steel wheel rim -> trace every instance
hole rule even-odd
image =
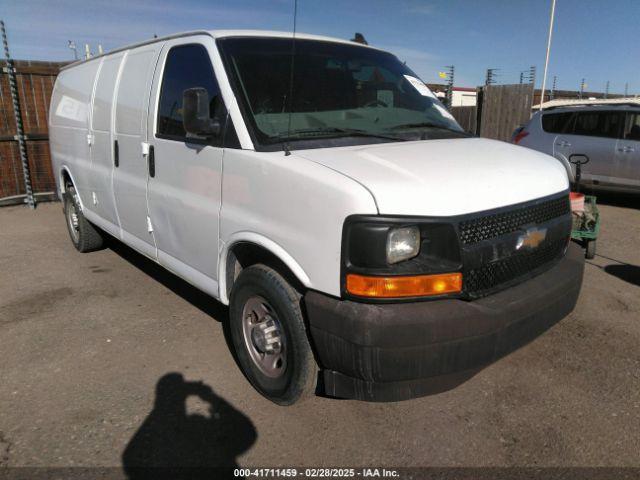
[[[77,242],[79,238],[79,223],[78,214],[75,202],[72,199],[69,203],[69,208],[67,208],[67,220],[70,232],[74,242]]]
[[[261,296],[252,296],[245,303],[242,313],[242,327],[245,346],[253,363],[261,373],[270,378],[278,378],[285,374],[286,366],[286,347],[285,334],[280,321],[272,306]]]

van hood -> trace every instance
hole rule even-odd
[[[529,149],[498,141],[478,138],[464,138],[381,144],[324,149],[297,150],[294,154],[344,174],[367,188],[373,196],[380,214],[428,216],[449,216],[477,212],[524,202],[567,190],[569,186],[566,172],[563,166],[552,157]]]

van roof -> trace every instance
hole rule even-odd
[[[197,30],[177,33],[161,37],[149,39],[145,41],[127,45],[92,57],[88,59],[81,60],[68,64],[59,70],[62,71],[96,59],[118,52],[127,50],[146,45],[178,38],[199,35],[208,35],[215,39],[229,37],[259,37],[282,38],[292,38],[294,33],[281,31],[238,29],[240,30]],[[357,45],[368,48],[379,50],[378,48],[338,38],[297,32],[295,32],[295,39],[304,39],[324,41],[346,44]]]

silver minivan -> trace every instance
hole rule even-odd
[[[515,131],[512,139],[513,143],[540,151],[552,155],[563,163],[572,181],[574,180],[574,172],[568,161],[569,157],[574,154],[584,154],[589,158],[589,162],[582,166],[581,182],[591,187],[615,191],[640,192],[640,104],[605,104],[596,105],[575,105],[550,108],[535,113],[527,124]]]

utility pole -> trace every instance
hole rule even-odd
[[[610,81],[607,81],[605,86],[604,99],[607,99],[608,97],[610,85]]]
[[[6,66],[3,70],[8,74],[10,92],[12,100],[13,107],[16,126],[16,134],[14,138],[18,143],[22,165],[26,197],[26,201],[31,209],[35,208],[35,201],[31,182],[29,165],[26,144],[26,140],[23,127],[20,103],[18,96],[15,67],[10,55],[8,43],[4,21],[0,20],[0,26],[6,61]]]
[[[454,82],[455,68],[452,64],[451,66],[447,66],[445,71],[447,78],[446,103],[447,108],[452,109],[452,99]]]
[[[628,83],[629,82],[625,83],[624,94],[625,99],[628,95]]]
[[[580,85],[579,98],[580,99],[584,98],[583,97],[585,86],[585,80],[584,77],[581,81]]]
[[[71,40],[68,40],[68,48],[72,50],[74,55],[74,60],[78,60],[77,48],[75,42]]]
[[[489,68],[491,69],[487,69],[486,76],[485,85],[487,86],[492,85],[496,83],[496,78],[498,69],[494,68]]]
[[[546,86],[546,83],[551,46],[554,20],[556,0],[552,0],[549,27],[546,54],[541,92],[540,111],[543,105]]]

